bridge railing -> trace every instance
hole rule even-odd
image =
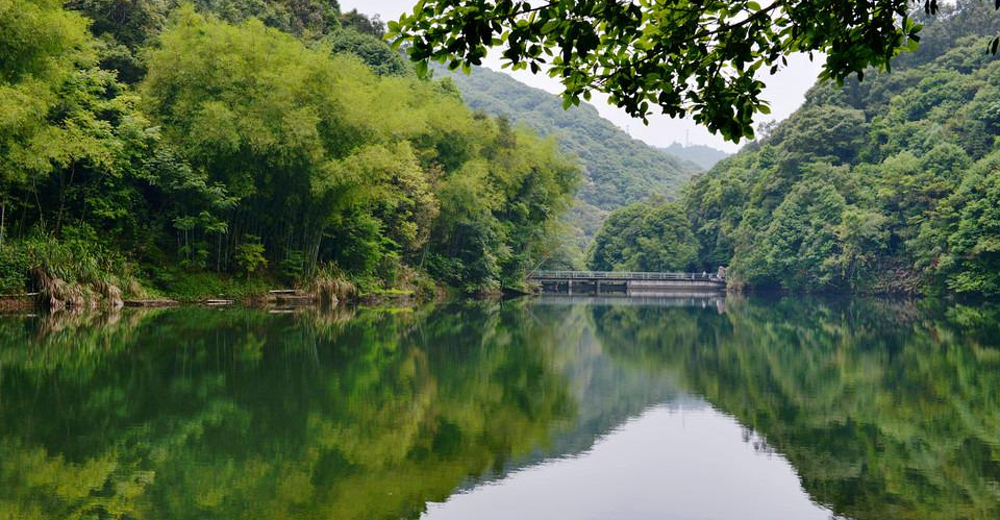
[[[720,281],[724,280],[713,273],[652,272],[617,272],[540,270],[529,274],[529,279],[540,280],[600,280],[604,279],[613,280],[697,280]]]

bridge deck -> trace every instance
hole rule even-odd
[[[529,279],[540,282],[547,281],[627,281],[650,280],[677,281],[689,281],[712,282],[725,285],[725,279],[719,277],[714,274],[702,273],[656,272],[614,272],[592,271],[537,271],[529,275]]]

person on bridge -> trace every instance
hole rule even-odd
[[[721,279],[725,279],[727,270],[727,268],[723,266],[719,266],[717,274],[717,278]]]

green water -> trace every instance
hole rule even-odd
[[[533,301],[450,304],[412,311],[366,310],[272,314],[262,310],[197,308],[52,317],[0,316],[0,519],[397,519],[819,519],[1000,519],[1000,306],[866,300],[783,299],[595,301],[552,298]]]

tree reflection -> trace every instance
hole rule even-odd
[[[210,518],[394,518],[418,516],[428,500],[442,500],[466,479],[502,468],[509,458],[523,456],[545,442],[552,424],[575,414],[563,377],[552,371],[544,345],[549,329],[532,325],[522,306],[497,312],[493,304],[473,304],[419,312],[362,311],[350,318],[315,314],[276,316],[257,311],[184,309],[125,315],[111,326],[87,322],[63,324],[57,332],[36,320],[0,320],[0,489],[0,518],[34,519],[67,518],[205,519]]]
[[[1000,517],[1000,330],[995,306],[937,308],[933,303],[906,303],[865,300],[835,302],[789,298],[774,302],[755,300],[729,303],[723,315],[690,309],[639,307],[594,308],[591,317],[607,351],[627,363],[652,365],[681,377],[683,384],[764,437],[765,445],[783,454],[796,468],[808,493],[839,515],[860,519],[991,519]]]
[[[797,469],[807,493],[839,515],[857,519],[992,519],[1000,516],[1000,307],[852,300],[729,300],[721,314],[713,307],[601,306],[475,303],[407,311],[372,310],[275,315],[253,310],[178,309],[48,318],[0,318],[0,519],[370,519],[418,517],[428,501],[441,501],[460,488],[546,458],[588,450],[596,438],[653,404],[677,399],[679,386],[701,395],[746,427],[746,441],[761,451],[781,453]]]

